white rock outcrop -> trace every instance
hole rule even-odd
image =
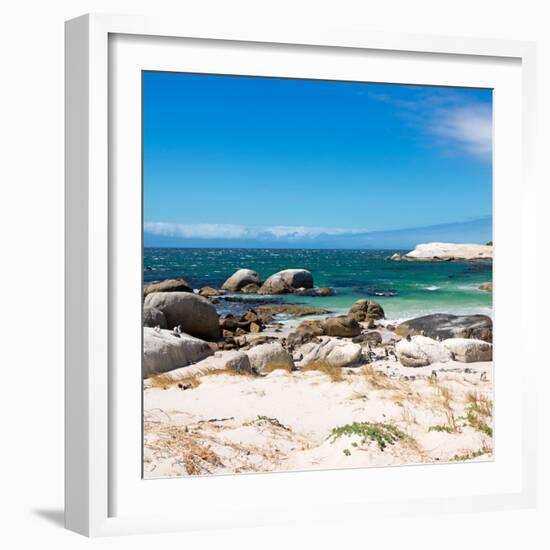
[[[202,360],[214,353],[208,343],[184,333],[175,334],[171,331],[145,327],[143,331],[143,377],[146,378],[156,374],[162,373],[192,364]]]
[[[459,260],[468,261],[492,261],[493,255],[493,245],[471,244],[459,244],[434,242],[432,243],[418,244],[414,250],[402,256],[394,254],[390,259],[395,260],[428,261],[461,261]]]
[[[358,344],[343,340],[332,338],[323,338],[322,343],[316,343],[312,342],[305,344],[296,351],[302,356],[301,363],[304,367],[311,363],[320,362],[325,362],[336,367],[345,367],[356,363],[362,357],[362,347]]]
[[[452,358],[451,353],[442,343],[430,338],[423,336],[417,335],[412,337],[410,341],[406,339],[401,340],[397,343],[395,348],[397,356],[402,365],[406,367],[421,367],[440,362],[449,362]]]
[[[450,352],[454,360],[465,363],[485,361],[492,361],[492,355],[493,348],[492,344],[482,340],[461,338],[451,338],[443,341],[442,343]]]

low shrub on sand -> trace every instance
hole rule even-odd
[[[361,437],[361,445],[365,445],[374,440],[382,451],[389,445],[393,445],[398,441],[407,437],[405,433],[401,431],[398,427],[392,424],[384,423],[354,422],[354,423],[341,426],[332,429],[330,434],[327,439],[332,439],[332,443],[341,437],[350,437],[355,435]]]
[[[492,455],[492,449],[484,446],[480,449],[476,451],[472,451],[464,454],[456,454],[449,460],[454,461],[465,461],[472,460],[481,456],[486,455]]]

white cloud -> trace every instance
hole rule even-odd
[[[210,239],[256,239],[261,238],[265,240],[283,240],[288,241],[313,239],[323,236],[348,235],[361,233],[366,230],[356,230],[343,228],[323,227],[288,226],[251,227],[235,224],[178,224],[159,222],[144,222],[144,228],[145,232],[156,235],[185,238]]]
[[[248,236],[246,227],[233,224],[179,224],[159,222],[144,222],[144,230],[149,233],[156,235],[190,238],[244,238]]]
[[[419,129],[432,137],[436,137],[444,147],[454,147],[465,153],[487,160],[491,160],[492,152],[492,112],[490,104],[470,99],[463,93],[456,90],[444,89],[436,91],[418,88],[412,98],[407,100],[387,94],[371,93],[370,97],[376,100],[394,107],[396,115],[406,120],[410,125]]]
[[[485,106],[471,106],[467,107],[461,107],[439,110],[431,123],[430,128],[433,133],[442,138],[455,141],[463,148],[470,153],[485,158],[490,158],[492,154],[492,113],[490,108]]]

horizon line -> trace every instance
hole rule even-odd
[[[281,247],[259,246],[191,246],[180,245],[162,246],[148,246],[144,245],[142,249],[185,249],[208,250],[279,250],[283,251],[288,250],[302,250],[331,251],[399,251],[412,250],[411,247],[401,247],[381,248],[373,247],[357,248],[311,247]],[[443,244],[487,245],[487,242],[455,243],[446,242]],[[434,243],[439,242],[443,243],[443,241],[430,241]],[[419,244],[428,244],[426,243],[419,243],[415,246]]]

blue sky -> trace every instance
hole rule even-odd
[[[264,78],[145,72],[143,81],[144,115],[144,238],[145,246],[255,246],[294,247],[407,247],[420,238],[461,242],[484,241],[491,239],[492,183],[492,92],[488,90]]]

